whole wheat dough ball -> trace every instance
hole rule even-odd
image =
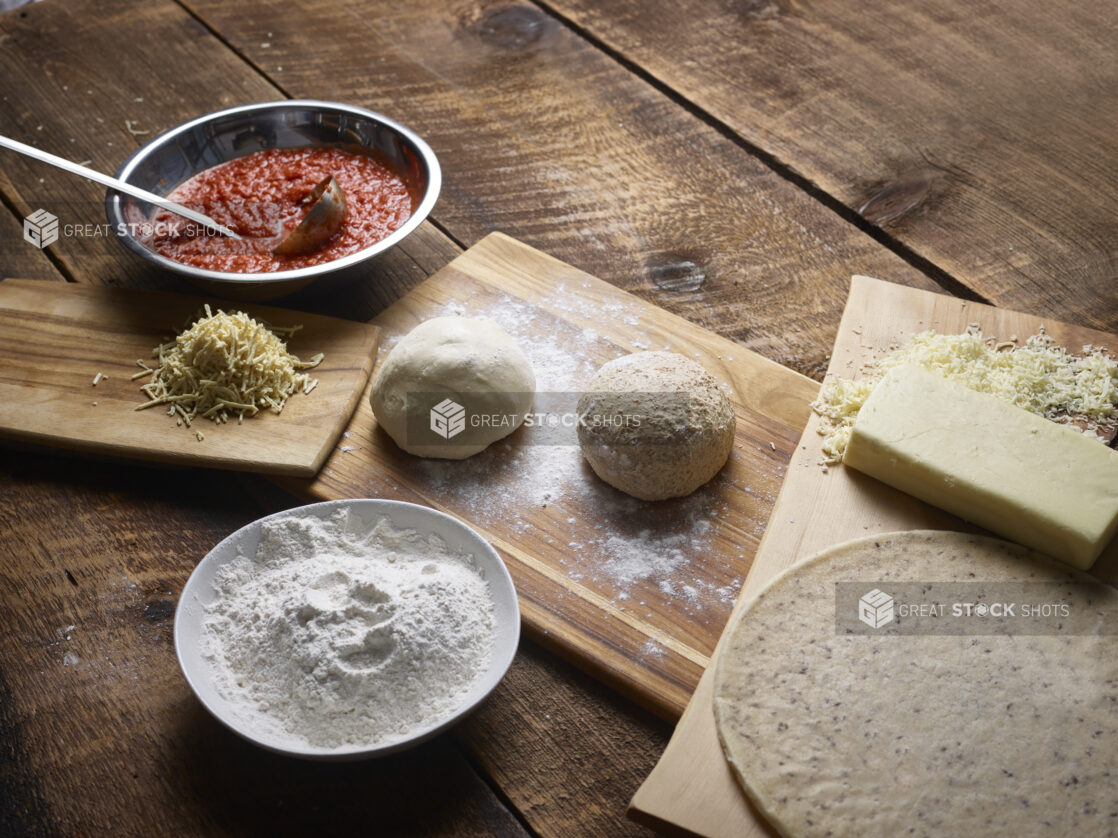
[[[419,456],[461,460],[479,452],[519,427],[532,405],[536,381],[530,362],[506,331],[491,320],[449,316],[425,321],[400,340],[384,360],[374,379],[370,399],[376,420],[403,450]]]
[[[658,351],[635,353],[609,362],[598,371],[579,400],[578,411],[581,418],[578,434],[582,452],[598,476],[616,488],[642,500],[659,500],[687,495],[711,479],[724,466],[733,445],[735,418],[731,402],[713,377],[700,364],[676,353]]]

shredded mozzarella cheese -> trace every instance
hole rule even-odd
[[[151,375],[151,380],[140,388],[150,400],[135,408],[141,410],[158,405],[169,405],[169,415],[179,415],[176,424],[184,423],[187,428],[198,415],[219,424],[227,422],[231,413],[237,415],[239,421],[268,407],[279,414],[289,397],[297,391],[309,394],[319,382],[302,371],[316,366],[324,359],[321,353],[305,362],[287,351],[286,344],[276,333],[289,337],[302,326],[271,328],[241,312],[226,313],[220,310],[214,315],[206,304],[205,314],[174,339],[155,348],[152,355],[158,358],[157,366],[152,368],[138,360],[141,371],[132,378]]]
[[[1071,355],[1042,330],[1023,345],[984,337],[976,324],[960,335],[942,335],[930,330],[916,335],[904,346],[881,359],[859,380],[834,378],[825,382],[812,408],[824,418],[819,431],[823,436],[824,463],[831,464],[841,461],[857,414],[882,375],[895,367],[911,364],[1060,423],[1083,425],[1083,432],[1100,438],[1099,431],[1112,433],[1118,425],[1118,365],[1102,347],[1084,346],[1082,356]]]

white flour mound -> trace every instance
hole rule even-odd
[[[440,722],[452,713],[486,665],[493,640],[494,620],[491,595],[471,556],[452,554],[437,536],[395,529],[387,517],[371,525],[346,508],[328,518],[283,516],[265,522],[255,557],[240,556],[220,569],[214,580],[216,595],[202,626],[202,652],[212,669],[217,690],[252,729],[298,746],[335,747],[387,744]]]

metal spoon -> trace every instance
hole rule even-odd
[[[343,190],[332,175],[323,180],[303,199],[303,203],[313,203],[311,209],[297,227],[288,234],[280,244],[273,249],[273,253],[286,256],[306,254],[319,249],[338,231],[346,216],[347,206]]]
[[[240,240],[240,236],[203,214],[151,192],[33,147],[0,135],[0,146],[49,164],[139,199],[202,225],[206,228],[233,239]]]

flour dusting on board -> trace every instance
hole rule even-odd
[[[644,602],[629,596],[638,583],[649,583],[685,613],[701,615],[706,606],[730,607],[740,591],[741,579],[718,585],[700,580],[692,561],[711,553],[716,521],[728,511],[715,486],[706,486],[687,497],[651,506],[605,485],[586,464],[577,444],[532,444],[537,428],[525,427],[518,432],[518,444],[500,441],[467,460],[422,459],[414,461],[415,472],[440,501],[468,511],[472,520],[487,528],[499,525],[516,533],[528,553],[535,538],[572,558],[564,561],[571,579],[598,589],[609,586],[616,606],[643,615]],[[429,313],[431,317],[453,315],[490,318],[510,334],[531,362],[539,393],[578,393],[596,373],[608,347],[621,354],[593,328],[580,326],[549,314],[544,309],[506,294],[491,302],[465,304],[454,299]],[[618,301],[602,304],[560,284],[548,301],[548,307],[585,321],[612,320],[633,328],[638,349],[672,349],[641,332],[640,305]],[[552,508],[563,511],[552,531],[542,531],[538,519],[529,519],[521,513]],[[399,336],[387,340],[382,351],[389,352]],[[595,558],[592,563],[577,561],[586,555]],[[733,558],[745,561],[744,551]]]

